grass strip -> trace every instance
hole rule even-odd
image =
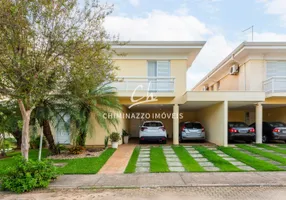
[[[134,148],[133,152],[126,168],[124,172],[125,173],[134,173],[136,170],[136,165],[140,151],[140,147],[138,146]]]
[[[286,164],[286,159],[273,153],[267,152],[257,149],[257,148],[245,145],[235,145],[238,146],[240,148],[244,149],[252,153],[254,153],[269,159],[279,162],[283,164]]]
[[[170,171],[168,167],[164,153],[162,147],[151,147],[150,152],[150,171],[153,172],[168,172]]]
[[[173,149],[176,154],[180,160],[182,164],[186,170],[186,171],[191,172],[201,172],[205,171],[198,163],[188,152],[183,146],[172,146]]]
[[[226,160],[221,157],[211,150],[210,150],[205,147],[201,146],[195,146],[194,148],[201,154],[211,162],[222,171],[234,172],[239,171],[243,171],[241,170]]]
[[[256,146],[261,147],[266,149],[276,151],[274,152],[286,154],[286,149],[281,149],[278,147],[268,146],[270,145],[264,144],[256,144]]]
[[[218,149],[222,151],[232,157],[259,171],[282,171],[281,169],[274,165],[265,161],[261,160],[249,155],[242,152],[233,148],[229,147],[218,147]]]
[[[116,149],[108,148],[110,149],[106,149],[99,157],[87,158],[82,158],[66,160],[52,160],[56,163],[67,163],[67,165],[61,168],[58,168],[59,172],[65,174],[96,174],[102,167],[111,156],[112,156]]]

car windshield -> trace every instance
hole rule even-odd
[[[164,125],[160,122],[146,122],[142,125],[148,127],[159,127]]]
[[[192,129],[201,129],[202,127],[203,126],[199,123],[185,123],[185,128]]]
[[[286,124],[281,122],[271,122],[269,123],[271,127],[286,127]]]
[[[238,127],[236,128],[243,127],[248,127],[248,125],[242,122],[230,122],[229,125],[229,127],[233,128],[231,127]]]

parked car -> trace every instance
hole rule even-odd
[[[286,142],[286,124],[282,122],[263,122],[262,131],[262,142],[264,143],[268,142],[272,140],[282,140]],[[254,128],[257,125],[254,123],[250,125],[250,126]]]
[[[166,144],[167,137],[167,133],[164,124],[160,121],[145,121],[141,127],[140,129],[139,136],[139,143],[141,143],[149,141],[157,141],[161,143]]]
[[[246,123],[242,122],[228,122],[228,137],[229,141],[239,140],[247,142],[254,142],[256,137],[255,130],[255,128],[251,127],[249,127]]]
[[[181,122],[179,126],[179,138],[180,142],[188,140],[196,140],[205,141],[205,130],[201,123],[197,122]]]

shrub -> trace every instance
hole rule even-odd
[[[82,152],[86,149],[82,146],[72,146],[74,147],[70,147],[68,150],[70,154],[75,154],[73,155],[84,153]]]
[[[116,132],[112,132],[109,137],[112,143],[113,142],[117,142],[121,139],[120,134]]]
[[[40,141],[40,136],[35,136],[37,137],[31,137],[30,142],[30,147],[33,149],[39,149]],[[47,145],[47,143],[44,137],[43,136],[43,140],[42,147],[46,147]]]
[[[105,150],[108,146],[108,140],[109,140],[108,136],[105,136],[104,142]]]
[[[129,136],[130,135],[126,130],[122,129],[122,136]]]
[[[27,161],[22,157],[16,157],[16,163],[14,167],[8,169],[8,171],[1,177],[2,185],[2,189],[20,193],[26,192],[36,188],[46,188],[49,184],[51,180],[57,178],[57,172],[55,166],[53,166],[52,162],[48,160],[38,161],[29,160]]]

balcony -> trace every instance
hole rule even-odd
[[[127,76],[125,77],[117,77],[117,81],[112,83],[111,86],[117,88],[118,93],[123,93],[121,92],[127,93],[140,93],[145,92],[159,93],[170,94],[174,93],[175,89],[175,78],[173,77],[143,77]]]
[[[275,76],[273,77],[272,77],[263,82],[264,88],[265,94],[266,92],[266,96],[286,96],[286,76]]]

